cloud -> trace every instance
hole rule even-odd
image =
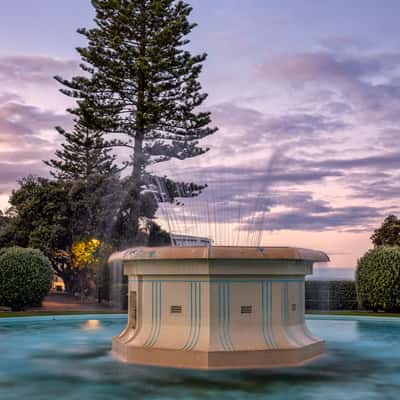
[[[343,176],[343,172],[332,169],[319,169],[314,167],[298,169],[292,169],[292,166],[296,166],[299,161],[293,161],[282,156],[282,159],[276,161],[276,164],[268,169],[267,160],[265,166],[254,167],[248,166],[226,166],[204,167],[199,171],[194,169],[187,171],[189,176],[193,177],[193,179],[201,180],[202,177],[206,177],[207,181],[217,184],[227,184],[236,186],[246,186],[250,189],[259,186],[263,186],[266,184],[303,184],[309,182],[319,182],[323,179],[329,177],[338,177]]]
[[[298,88],[312,87],[317,90],[330,88],[337,98],[338,96],[341,103],[347,105],[345,111],[352,110],[355,116],[360,116],[364,119],[364,123],[368,121],[380,124],[398,122],[400,118],[400,94],[399,75],[400,53],[378,53],[365,55],[359,54],[357,56],[338,52],[320,51],[322,52],[283,55],[267,62],[259,67],[259,76],[263,79],[273,83],[277,82],[281,85],[291,84]]]
[[[60,136],[55,132],[54,126],[61,125],[68,129],[71,125],[71,117],[64,112],[57,112],[56,109],[64,110],[64,106],[60,107],[57,95],[57,83],[53,78],[55,74],[70,77],[78,71],[78,63],[72,60],[64,60],[52,57],[28,55],[29,56],[0,56],[0,190],[2,194],[9,193],[16,185],[16,181],[30,174],[39,175],[47,175],[48,171],[42,160],[50,158],[54,153],[55,148],[59,146]]]
[[[244,228],[251,230],[261,222],[265,230],[284,230],[317,231],[336,230],[354,230],[361,231],[370,229],[371,225],[375,223],[377,218],[382,218],[382,210],[377,207],[372,207],[356,205],[336,207],[329,202],[325,200],[315,198],[313,193],[295,190],[285,192],[281,191],[272,191],[270,194],[272,202],[272,206],[265,215],[260,215],[251,221],[253,222]]]
[[[340,35],[335,36],[327,37],[320,40],[320,44],[323,49],[339,53],[345,51],[345,52],[356,51],[360,51],[371,50],[373,43],[363,36],[356,37],[352,36]]]
[[[262,65],[259,70],[261,75],[265,78],[295,82],[322,81],[348,82],[383,74],[394,70],[400,62],[400,54],[377,54],[373,56],[356,56],[341,55],[337,53],[323,52],[311,53],[296,54],[278,57]]]
[[[48,159],[53,154],[55,149],[58,145],[58,135],[55,133],[54,126],[59,125],[63,125],[67,127],[71,124],[71,119],[69,115],[56,113],[23,103],[21,99],[13,95],[3,94],[0,98],[0,185],[4,190],[9,192],[19,179],[30,174],[39,175],[47,175],[47,168],[42,162],[43,159]]]
[[[373,154],[363,157],[356,157],[336,159],[332,159],[328,158],[320,161],[297,160],[293,160],[294,163],[303,167],[309,167],[320,168],[327,171],[328,170],[335,169],[341,171],[346,171],[346,170],[359,168],[364,169],[381,169],[389,171],[396,169],[397,170],[400,166],[400,152],[384,152],[381,154]]]
[[[239,99],[214,106],[212,110],[214,123],[220,127],[220,133],[211,139],[212,157],[209,163],[198,164],[190,170],[190,176],[201,182],[202,176],[214,185],[216,208],[228,223],[237,223],[239,207],[244,229],[255,230],[264,224],[266,230],[284,230],[289,229],[311,231],[337,230],[370,231],[400,198],[396,183],[400,177],[396,174],[400,164],[400,154],[393,145],[397,140],[400,117],[399,54],[384,54],[352,55],[355,46],[348,46],[345,53],[332,50],[283,56],[265,63],[259,70],[259,77],[266,83],[277,88],[285,104],[265,96],[245,101]],[[276,164],[271,167],[268,160],[277,151]],[[206,191],[204,196],[212,198]]]
[[[293,211],[268,214],[265,220],[265,230],[288,230],[311,231],[339,230],[354,231],[367,231],[371,230],[371,224],[375,223],[377,218],[384,218],[381,210],[375,207],[357,206],[333,208],[328,211],[322,212],[306,210],[300,207]]]
[[[331,135],[335,133],[349,128],[351,126],[344,121],[315,111],[306,113],[294,112],[294,111],[279,115],[274,115],[263,113],[257,110],[230,103],[226,103],[215,106],[212,110],[213,120],[216,125],[220,127],[224,134],[229,135],[230,139],[228,145],[224,139],[224,146],[253,145],[270,144],[272,139],[275,144],[282,141],[293,140],[303,140],[321,135]]]
[[[346,119],[353,114],[353,106],[344,101],[333,100],[322,95],[322,104],[312,104],[299,107],[302,112],[293,110],[274,115],[261,112],[261,107],[255,108],[234,103],[225,103],[215,106],[213,110],[214,121],[222,130],[212,139],[210,162],[195,160],[191,168],[186,169],[187,175],[196,182],[207,182],[211,185],[202,196],[216,209],[217,219],[233,224],[237,223],[240,214],[243,230],[258,230],[262,224],[268,230],[278,230],[291,229],[312,231],[335,230],[351,230],[364,231],[372,228],[387,208],[364,205],[369,193],[359,191],[357,197],[357,187],[351,178],[361,171],[371,179],[378,177],[384,172],[391,176],[391,171],[400,161],[399,154],[376,149],[375,154],[363,147],[363,136],[355,142],[355,148],[359,143],[359,150],[344,146],[346,135],[354,135],[354,126]],[[333,190],[337,190],[338,185],[351,191],[344,203],[337,204]],[[207,213],[201,212],[193,205],[192,213],[205,223]],[[329,193],[324,200],[314,198],[317,186],[322,193]],[[323,182],[328,179],[335,184],[332,190]],[[270,159],[275,152],[275,159],[271,166]],[[307,188],[309,192],[298,192]],[[311,112],[305,112],[309,107]],[[190,202],[186,201],[187,208]]]
[[[0,162],[0,187],[3,187],[4,192],[9,192],[11,187],[15,186],[17,181],[29,175],[46,176],[48,175],[48,169],[41,160],[36,160],[36,161],[24,163]]]
[[[383,201],[391,200],[393,202],[398,203],[393,207],[400,210],[400,206],[398,202],[400,198],[400,192],[399,175],[394,180],[393,178],[376,180],[376,177],[372,176],[368,176],[363,179],[354,179],[350,186],[354,192],[354,197],[362,198],[366,198],[378,200]]]
[[[369,231],[375,226],[378,220],[384,218],[385,212],[379,207],[354,204],[347,206],[336,206],[328,201],[315,198],[313,193],[296,190],[266,190],[263,194],[255,191],[244,191],[239,186],[232,190],[232,186],[227,185],[225,191],[222,187],[214,197],[207,191],[199,198],[182,200],[184,207],[171,207],[169,213],[171,221],[181,223],[204,223],[229,224],[237,230],[244,232],[291,230],[320,232],[333,230],[340,231],[364,232]]]
[[[322,109],[326,112],[337,116],[339,115],[348,114],[354,111],[352,106],[344,102],[338,101],[333,101],[327,103],[322,106]]]
[[[73,60],[65,60],[44,56],[6,56],[4,57],[0,57],[0,82],[3,82],[7,84],[41,84],[39,85],[53,83],[55,75],[70,76],[78,70],[78,63]]]
[[[67,114],[57,114],[51,111],[46,111],[32,105],[28,105],[21,102],[11,101],[7,101],[7,96],[2,96],[6,101],[0,103],[0,143],[10,145],[18,145],[23,137],[25,144],[30,143],[39,145],[47,142],[39,137],[42,130],[52,130],[57,124],[66,125],[70,125],[71,119]]]

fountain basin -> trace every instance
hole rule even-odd
[[[0,318],[0,399],[17,400],[26,398],[40,400],[69,400],[86,398],[104,400],[123,400],[137,398],[144,400],[185,400],[189,399],[216,400],[242,399],[257,400],[278,400],[294,398],[298,400],[323,399],[351,399],[362,400],[397,399],[400,388],[400,318],[340,316],[307,316],[307,323],[314,333],[326,340],[327,354],[301,367],[279,369],[218,371],[214,372],[165,368],[143,367],[119,362],[110,353],[110,337],[119,333],[126,324],[126,315],[80,315],[75,316],[26,317],[20,318]]]
[[[324,342],[309,331],[304,320],[304,286],[305,276],[312,273],[313,263],[330,261],[327,255],[318,251],[287,247],[190,247],[134,248],[112,255],[109,263],[122,263],[129,280],[128,325],[119,336],[113,338],[113,354],[128,363],[168,367],[198,369],[234,369],[261,368],[299,365],[324,353]]]

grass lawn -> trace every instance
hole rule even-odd
[[[355,311],[307,311],[306,314],[311,315],[325,315],[346,316],[359,316],[380,317],[395,317],[400,318],[400,314],[398,313],[391,313],[377,312]]]
[[[91,314],[89,315],[112,314],[116,314],[127,313],[123,311],[108,311],[110,310],[103,311],[99,310],[97,311],[42,311],[44,312],[38,311],[14,312],[0,312],[0,318],[19,317],[25,317],[46,316],[69,315],[84,315]]]

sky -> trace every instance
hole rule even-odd
[[[180,172],[215,184],[214,194],[210,190],[208,196],[223,205],[222,218],[229,225],[223,229],[236,229],[238,207],[242,207],[243,219],[262,231],[262,245],[293,245],[326,251],[331,256],[331,267],[354,267],[358,258],[370,247],[370,235],[388,213],[399,213],[400,151],[398,140],[400,132],[400,27],[398,20],[400,5],[399,1],[339,0],[314,1],[290,0],[191,0],[194,9],[191,19],[199,24],[191,35],[190,51],[209,53],[201,79],[204,89],[209,95],[205,108],[212,112],[214,126],[218,126],[219,132],[205,141],[211,149],[206,156],[186,162],[163,167],[166,173]],[[29,174],[48,176],[48,170],[41,160],[49,159],[61,143],[54,126],[71,127],[71,119],[65,109],[73,104],[60,93],[54,75],[69,77],[79,72],[76,47],[86,44],[75,29],[92,25],[93,11],[89,0],[14,0],[0,4],[0,209],[6,209],[10,192],[19,185],[16,181]],[[199,207],[192,212],[203,213]],[[207,221],[197,218],[200,225]]]

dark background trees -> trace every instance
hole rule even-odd
[[[7,225],[9,218],[5,213],[4,214],[2,210],[0,210],[0,231]]]
[[[394,215],[389,215],[385,219],[380,227],[374,231],[374,233],[371,237],[372,242],[376,246],[400,246],[400,220]]]
[[[81,269],[76,268],[73,251],[74,244],[81,241],[88,241],[95,238],[102,243],[100,262],[105,262],[110,252],[121,246],[128,241],[120,232],[125,233],[128,229],[120,227],[129,222],[124,217],[123,209],[127,201],[124,197],[125,193],[124,187],[125,181],[116,177],[111,177],[106,180],[101,177],[92,177],[87,180],[52,180],[44,178],[30,176],[22,180],[19,188],[13,191],[9,201],[11,205],[11,216],[6,218],[7,222],[0,231],[0,247],[13,246],[29,247],[40,249],[50,260],[56,274],[64,281],[67,291],[71,293],[80,292],[82,288]],[[155,222],[151,222],[146,236],[142,236],[136,240],[144,244],[150,244],[158,245],[168,243],[167,235]],[[157,204],[153,196],[147,196],[140,214],[149,221],[153,218],[157,208]]]

